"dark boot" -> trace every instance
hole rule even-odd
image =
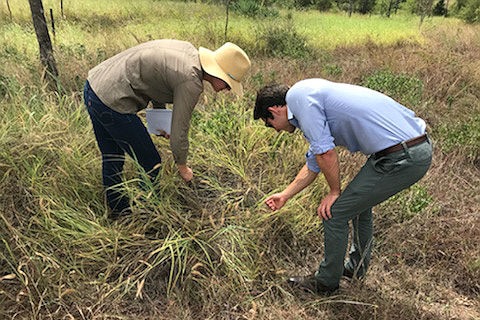
[[[291,287],[300,289],[304,291],[316,294],[323,295],[329,295],[333,293],[338,290],[339,286],[335,287],[327,287],[317,280],[314,274],[308,276],[304,276],[290,277],[287,281]]]

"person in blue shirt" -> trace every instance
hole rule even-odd
[[[414,184],[426,174],[432,159],[432,145],[426,133],[426,123],[409,109],[382,93],[361,86],[333,82],[322,79],[305,79],[290,87],[280,84],[270,85],[258,90],[254,110],[254,118],[263,120],[266,126],[274,128],[277,132],[284,131],[291,133],[297,128],[302,132],[309,145],[305,164],[296,177],[282,192],[268,196],[264,202],[274,211],[283,207],[286,202],[313,182],[321,171],[329,187],[329,192],[320,202],[317,213],[324,223],[324,258],[316,272],[310,276],[288,278],[289,283],[298,288],[319,294],[330,294],[338,289],[342,275],[351,278],[364,276],[369,266],[373,235],[372,207]],[[368,156],[367,161],[350,183],[342,191],[338,157],[335,146],[343,146],[351,152],[360,152]],[[348,258],[345,262],[349,232],[349,220],[353,224],[352,247]]]

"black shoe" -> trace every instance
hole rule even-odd
[[[319,282],[314,275],[304,277],[300,276],[296,277],[292,277],[287,280],[290,286],[300,289],[307,292],[316,294],[325,295],[329,295],[333,293],[338,290],[339,286],[333,287],[328,287]]]
[[[363,275],[356,274],[351,270],[349,268],[345,267],[343,271],[343,276],[349,279],[359,279],[363,278]]]

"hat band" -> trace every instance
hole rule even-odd
[[[231,73],[227,73],[227,75],[231,78],[236,81],[240,81],[236,79]]]

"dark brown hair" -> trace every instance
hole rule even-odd
[[[272,118],[272,115],[268,108],[274,106],[281,106],[286,105],[286,94],[289,88],[287,85],[279,84],[272,84],[264,87],[257,92],[257,95],[254,110],[254,119],[256,120],[261,118],[263,119]]]

